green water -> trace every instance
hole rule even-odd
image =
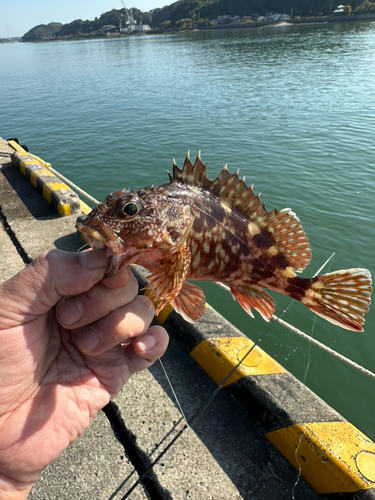
[[[0,46],[0,135],[5,138],[17,136],[31,151],[52,163],[54,167],[97,198],[102,199],[110,192],[124,187],[135,188],[167,182],[166,170],[171,169],[173,156],[181,166],[188,149],[193,157],[200,150],[213,178],[227,162],[230,172],[240,169],[268,209],[290,207],[298,214],[311,243],[313,260],[304,276],[311,276],[332,253],[336,254],[328,270],[364,266],[375,272],[374,242],[375,133],[375,23],[336,24],[182,33],[177,35],[128,37],[119,39]],[[261,347],[303,381],[307,366],[306,384],[374,440],[375,438],[375,382],[276,324],[261,343]],[[284,319],[375,373],[375,308],[368,314],[363,335],[345,331],[318,318],[296,302],[287,313]],[[257,317],[254,321],[223,291],[212,284],[204,284],[208,301],[254,341],[265,330],[266,323]],[[277,295],[278,313],[290,302],[285,297]]]

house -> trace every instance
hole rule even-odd
[[[135,31],[138,32],[146,32],[151,30],[151,27],[149,25],[145,24],[135,25]]]
[[[278,13],[269,13],[266,18],[267,22],[273,22],[271,23],[285,21],[290,20],[290,16],[286,14]]]
[[[344,5],[340,5],[333,11],[333,15],[337,15],[344,14],[344,10],[345,6]]]
[[[241,21],[241,20],[240,16],[232,16],[226,15],[222,15],[217,17],[217,23],[220,24],[225,24],[240,23]]]

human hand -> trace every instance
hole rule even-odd
[[[25,499],[41,471],[86,429],[96,414],[121,388],[131,375],[148,367],[165,352],[168,342],[167,332],[160,326],[149,327],[153,317],[153,309],[144,297],[137,296],[138,284],[129,267],[110,278],[103,278],[108,264],[104,249],[77,254],[54,250],[44,253],[14,277],[0,285],[0,499]]]

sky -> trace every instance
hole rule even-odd
[[[22,36],[32,28],[37,25],[53,22],[69,23],[76,19],[91,20],[105,12],[114,9],[121,9],[123,6],[120,0],[0,0],[0,37],[17,37]],[[163,7],[172,3],[175,0],[123,0],[127,8],[135,7],[143,11],[148,11],[152,9]]]

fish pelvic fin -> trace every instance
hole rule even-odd
[[[179,293],[173,302],[174,309],[189,323],[193,323],[198,321],[204,313],[206,300],[203,290],[196,286],[185,281]]]
[[[371,301],[372,281],[370,272],[366,269],[357,268],[342,270],[322,275],[311,280],[305,280],[313,283],[305,290],[304,296],[297,299],[317,314],[330,322],[343,328],[354,331],[363,331],[364,316],[368,312]]]
[[[244,310],[252,317],[254,317],[251,308],[256,309],[266,321],[269,321],[275,311],[276,305],[274,299],[264,290],[262,288],[255,285],[231,285],[230,287],[233,298],[235,298]]]

